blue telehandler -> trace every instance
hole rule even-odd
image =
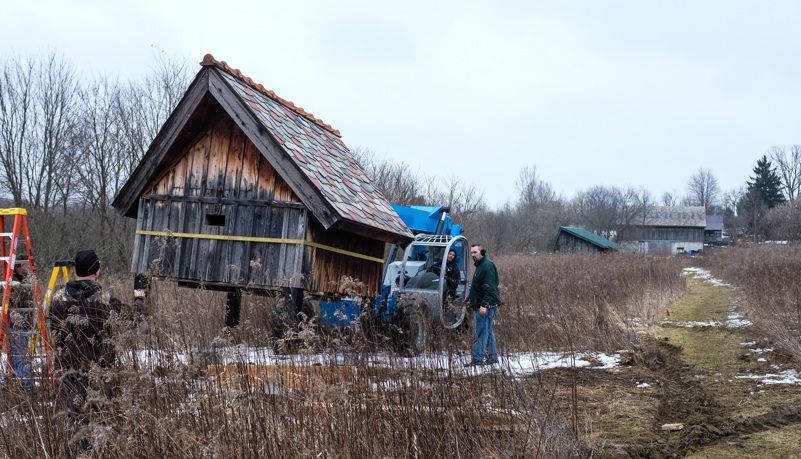
[[[393,204],[394,209],[407,226],[415,235],[415,240],[403,250],[395,245],[391,246],[385,263],[380,297],[374,299],[344,298],[335,302],[322,301],[320,305],[320,324],[325,329],[352,327],[357,323],[390,337],[396,347],[409,354],[416,355],[425,350],[429,344],[432,328],[456,329],[463,325],[466,317],[463,300],[469,290],[470,270],[469,244],[463,233],[462,226],[452,224],[448,207],[401,206]],[[447,253],[454,249],[460,276],[455,295],[449,295],[445,276],[447,269]]]

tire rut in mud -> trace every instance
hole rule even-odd
[[[729,408],[720,405],[703,386],[694,368],[681,359],[681,349],[662,341],[658,342],[654,340],[647,343],[642,352],[637,354],[636,363],[653,371],[662,391],[653,426],[654,441],[647,445],[629,445],[617,451],[621,456],[638,457],[682,457],[693,451],[722,442],[737,444],[748,435],[774,428],[801,423],[801,408],[789,405],[776,406],[768,413],[748,418],[731,419]],[[685,429],[675,432],[662,431],[662,424],[682,423]]]

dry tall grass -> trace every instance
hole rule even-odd
[[[792,356],[795,361],[801,362],[801,246],[793,245],[760,245],[750,248],[731,248],[720,250],[699,260],[699,265],[708,269],[714,276],[727,282],[738,288],[739,305],[756,328],[758,335],[772,338],[772,345],[778,350]]]
[[[98,408],[85,431],[71,434],[61,401],[47,388],[8,391],[2,400],[0,449],[9,457],[64,457],[66,444],[86,436],[94,444],[94,457],[580,457],[590,455],[593,447],[584,443],[580,423],[554,401],[553,388],[545,387],[537,375],[521,378],[500,369],[476,372],[462,371],[460,362],[468,360],[467,342],[438,332],[437,366],[420,366],[385,349],[363,349],[358,332],[346,339],[329,339],[310,329],[306,335],[316,354],[303,353],[287,357],[280,368],[273,365],[270,319],[276,299],[244,295],[241,325],[233,330],[224,327],[224,293],[182,289],[169,282],[157,282],[150,300],[148,319],[134,328],[124,327],[117,333],[118,361],[114,368],[94,371],[93,377],[113,387],[113,398],[93,393]],[[499,311],[496,329],[501,353],[545,350],[615,350],[636,344],[633,317],[643,326],[654,318],[659,304],[685,289],[679,260],[644,260],[640,257],[615,254],[591,257],[557,255],[498,258],[505,306]],[[131,288],[129,280],[108,279],[103,283],[118,297],[127,298]],[[214,366],[223,360],[232,365]]]
[[[537,256],[514,256],[501,258],[498,262],[502,293],[506,305],[498,315],[498,332],[506,349],[523,351],[580,349],[585,350],[610,351],[629,348],[639,342],[634,330],[652,326],[660,307],[686,291],[686,281],[681,275],[681,258],[653,259],[631,254],[614,253],[601,255],[572,255],[556,254]]]

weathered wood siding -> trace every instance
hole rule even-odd
[[[160,173],[150,190],[139,199],[137,230],[159,232],[235,237],[289,239],[295,243],[225,240],[188,237],[136,235],[132,270],[180,280],[229,286],[274,287],[300,287],[313,292],[352,295],[373,295],[380,291],[382,263],[296,242],[308,241],[370,257],[383,258],[384,242],[337,229],[326,230],[316,219],[253,144],[228,116],[217,121],[195,139],[169,168]],[[362,283],[354,288],[341,284],[344,275]]]
[[[564,253],[596,253],[601,251],[598,246],[590,243],[585,240],[563,231],[562,230],[556,242],[556,246],[559,252]]]
[[[638,237],[635,239],[646,241],[658,240],[665,241],[700,242],[703,243],[704,233],[704,228],[672,227],[642,227],[638,232]]]
[[[378,262],[314,247],[306,247],[307,266],[311,266],[308,287],[309,291],[337,293],[344,296],[359,295],[374,295],[379,294],[382,280],[383,264]],[[314,242],[339,249],[380,259],[384,257],[384,243],[377,240],[334,229],[325,230],[321,224],[311,216],[308,227],[308,239]],[[342,285],[343,276],[348,276],[358,284]]]
[[[137,230],[207,235],[237,236],[301,240],[305,238],[308,217],[307,209],[251,142],[229,117],[223,117],[214,123],[187,147],[177,161],[161,174],[148,192],[140,198]],[[132,267],[135,272],[149,272],[155,275],[185,280],[230,284],[251,284],[255,286],[300,286],[304,248],[302,244],[137,235]]]

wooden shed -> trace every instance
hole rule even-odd
[[[562,253],[594,253],[618,250],[618,244],[603,237],[595,234],[583,228],[571,227],[566,227],[562,226],[557,233],[554,243],[556,250]]]
[[[363,282],[358,294],[372,295],[380,291],[384,243],[407,244],[414,237],[351,154],[336,130],[227,65],[206,54],[193,82],[112,204],[123,215],[137,219],[132,271],[175,280],[186,285],[203,285],[220,289],[243,288],[274,290],[291,287],[319,294],[338,292],[344,275]]]

